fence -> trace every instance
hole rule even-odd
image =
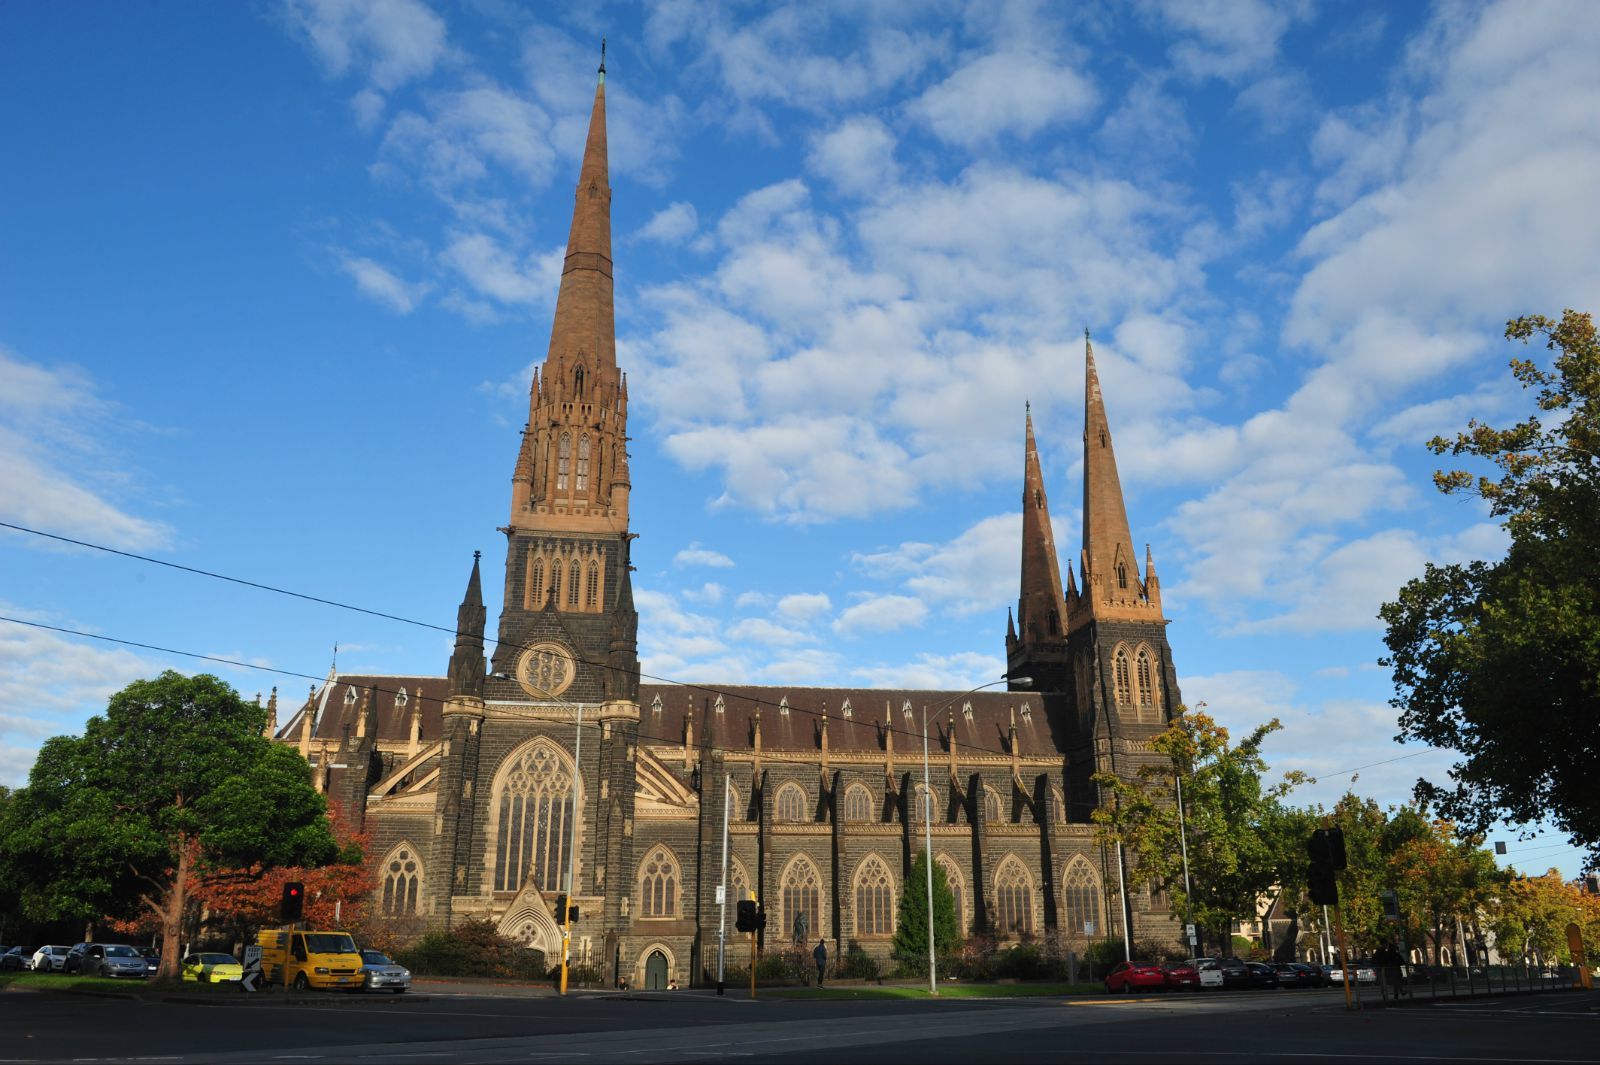
[[[1396,988],[1383,969],[1376,970],[1376,981],[1364,984],[1356,979],[1353,988],[1358,1004],[1364,997],[1368,1003],[1416,1000],[1422,1001],[1490,995],[1580,989],[1581,973],[1577,966],[1541,966],[1523,965],[1453,966],[1407,965],[1402,968],[1403,980]]]

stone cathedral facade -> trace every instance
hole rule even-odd
[[[1096,802],[1095,771],[1130,772],[1180,701],[1154,564],[1135,555],[1092,352],[1086,343],[1082,550],[1063,587],[1031,414],[1025,424],[1020,596],[1005,637],[1010,690],[973,692],[640,684],[630,562],[628,384],[616,361],[603,66],[585,147],[548,354],[532,383],[529,414],[512,469],[502,607],[491,655],[485,658],[487,622],[476,555],[458,613],[457,641],[445,676],[331,675],[274,734],[308,758],[318,785],[375,839],[380,911],[436,928],[479,917],[557,961],[562,941],[554,901],[575,869],[573,960],[641,987],[699,983],[716,970],[724,808],[728,812],[728,963],[747,963],[748,939],[732,932],[732,901],[753,891],[770,915],[763,950],[825,938],[835,959],[853,944],[885,958],[912,859],[923,847],[923,809],[930,810],[934,854],[952,886],[963,935],[991,934],[1002,943],[1056,932],[1071,941],[1120,936],[1127,920],[1136,938],[1177,938],[1164,896],[1135,893],[1123,906],[1117,853],[1095,845],[1089,815]],[[924,793],[921,745],[924,714],[929,720],[933,794]]]

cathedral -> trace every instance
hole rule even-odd
[[[379,912],[436,929],[476,917],[557,962],[563,941],[557,896],[570,895],[573,963],[644,988],[714,980],[726,893],[727,964],[747,965],[750,938],[733,933],[734,900],[756,897],[769,918],[759,946],[767,952],[823,938],[836,959],[855,946],[887,961],[901,894],[926,833],[953,892],[962,936],[988,934],[1002,944],[1055,934],[1080,950],[1091,939],[1177,939],[1177,929],[1164,894],[1120,890],[1129,856],[1096,844],[1090,815],[1098,800],[1094,772],[1132,773],[1180,701],[1154,564],[1134,552],[1093,353],[1086,336],[1082,546],[1063,586],[1031,415],[1025,421],[1019,597],[1005,637],[1008,690],[945,691],[640,683],[630,559],[628,384],[616,361],[604,66],[600,67],[547,355],[531,384],[529,413],[512,468],[502,608],[489,657],[480,567],[474,555],[445,677],[333,673],[273,734],[308,759],[317,785],[373,839]],[[924,786],[924,727],[933,771]]]

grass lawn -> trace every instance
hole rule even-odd
[[[149,985],[149,981],[49,973],[19,972],[10,971],[0,974],[0,989],[15,988],[26,988],[44,990],[83,990],[133,992],[141,990]]]
[[[1033,983],[1001,984],[975,983],[940,984],[939,997],[945,999],[1040,997],[1074,995],[1098,995],[1105,993],[1101,984]],[[779,988],[758,991],[759,997],[855,1000],[926,999],[931,998],[926,986],[881,985],[862,985],[815,988]]]

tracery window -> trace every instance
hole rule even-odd
[[[590,438],[586,434],[580,438],[578,447],[576,477],[576,490],[581,493],[587,491],[590,450]]]
[[[494,891],[516,891],[530,878],[543,891],[558,890],[567,865],[568,848],[572,845],[572,771],[569,757],[547,740],[539,739],[514,754],[495,795]]]
[[[574,559],[569,564],[566,583],[567,599],[568,606],[572,608],[578,607],[581,578],[581,570],[580,563]]]
[[[646,918],[670,918],[676,916],[678,909],[678,887],[682,880],[678,864],[666,847],[657,845],[650,853],[641,867],[639,895],[640,901],[640,916]]]
[[[558,450],[557,477],[557,489],[563,491],[567,489],[572,446],[570,434],[563,433],[559,439]]]
[[[1141,708],[1155,706],[1155,696],[1154,673],[1151,649],[1141,644],[1136,653],[1136,673],[1139,691],[1138,701]]]
[[[1003,807],[1002,800],[998,792],[985,784],[983,797],[984,807],[984,820],[985,824],[999,823],[1006,820],[1002,813]]]
[[[872,795],[868,788],[860,784],[852,784],[847,788],[845,798],[845,822],[868,822],[874,820]]]
[[[422,869],[414,851],[409,844],[403,844],[392,851],[387,862],[381,867],[383,876],[381,903],[381,912],[386,915],[407,915],[417,913]]]
[[[738,901],[749,898],[749,876],[742,862],[736,857],[730,857],[728,874],[729,888],[727,896],[730,906]]]
[[[1130,672],[1128,652],[1126,647],[1120,646],[1115,650],[1114,663],[1115,697],[1118,703],[1122,705],[1131,705],[1132,701]]]
[[[855,916],[856,934],[860,936],[884,936],[892,934],[894,918],[894,887],[888,868],[877,855],[869,855],[859,866],[855,880]]]
[[[790,782],[780,788],[777,798],[777,820],[784,822],[795,823],[807,820],[806,813],[806,798],[804,790],[797,784]]]
[[[914,795],[908,797],[908,821],[921,824],[925,819],[933,823],[938,823],[941,819],[938,811],[934,804],[933,795],[925,785],[918,783],[915,787]]]
[[[532,558],[529,571],[527,600],[530,609],[537,609],[543,605],[545,564],[543,557],[537,555]]]
[[[796,929],[796,917],[803,915],[806,919],[805,926],[809,935],[820,936],[825,934],[820,923],[821,878],[816,867],[807,856],[799,855],[786,868],[781,884],[781,918],[783,923],[778,933],[781,942],[792,938]]]
[[[1065,823],[1067,819],[1066,801],[1062,789],[1052,786],[1051,792],[1053,809],[1051,818],[1057,823]]]
[[[936,865],[944,872],[947,884],[952,895],[958,933],[962,935],[966,934],[967,926],[964,895],[965,891],[964,879],[956,863],[948,854],[938,854],[935,859]]]
[[[1031,877],[1020,861],[1012,856],[1004,860],[995,875],[995,929],[1002,934],[1031,934],[1033,930],[1033,885]]]
[[[1062,879],[1067,931],[1071,934],[1102,934],[1106,931],[1101,920],[1101,894],[1099,878],[1092,865],[1081,854],[1068,860]]]
[[[588,566],[585,588],[585,608],[592,610],[597,609],[599,604],[600,569],[598,561],[591,561]]]

